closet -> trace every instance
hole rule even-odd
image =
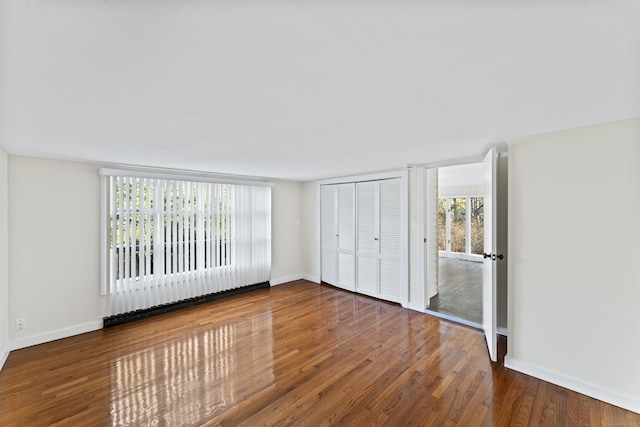
[[[402,268],[402,228],[402,184],[400,178],[385,179],[344,184],[321,185],[321,268],[322,280],[335,286],[389,301],[402,302],[403,273]]]

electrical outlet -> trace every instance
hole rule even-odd
[[[19,318],[15,320],[16,330],[22,330],[26,328],[26,319],[24,318]]]

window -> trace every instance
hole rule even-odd
[[[483,255],[484,241],[484,197],[470,197],[470,208],[471,234],[471,253],[474,254]]]
[[[465,257],[469,255],[482,255],[484,246],[484,197],[444,197],[438,199],[438,243],[439,251],[443,252],[445,256]]]
[[[103,265],[104,292],[111,295],[113,315],[263,282],[270,280],[270,208],[270,187],[194,181],[166,177],[120,175],[108,170],[103,170],[105,208],[108,212],[104,222],[107,252]]]

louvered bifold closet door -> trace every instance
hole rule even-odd
[[[401,215],[401,204],[400,196],[401,184],[400,179],[391,179],[380,182],[379,187],[379,298],[400,303],[401,297]]]
[[[344,184],[338,186],[338,246],[337,250],[338,262],[338,286],[351,291],[355,291],[355,184]]]
[[[321,246],[322,250],[321,257],[321,280],[332,285],[337,285],[338,281],[338,254],[337,250],[338,242],[338,187],[335,185],[324,185],[320,187],[321,199]]]
[[[357,210],[356,262],[357,266],[356,287],[356,291],[371,296],[378,297],[378,261],[379,239],[378,233],[377,196],[377,182],[364,182],[357,184],[356,188]]]

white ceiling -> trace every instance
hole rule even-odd
[[[451,0],[447,1],[401,0],[0,0],[0,146],[12,154],[174,168],[298,180],[324,178],[400,167],[409,163],[428,163],[483,154],[492,144],[521,136],[640,115],[640,2],[636,0]]]

